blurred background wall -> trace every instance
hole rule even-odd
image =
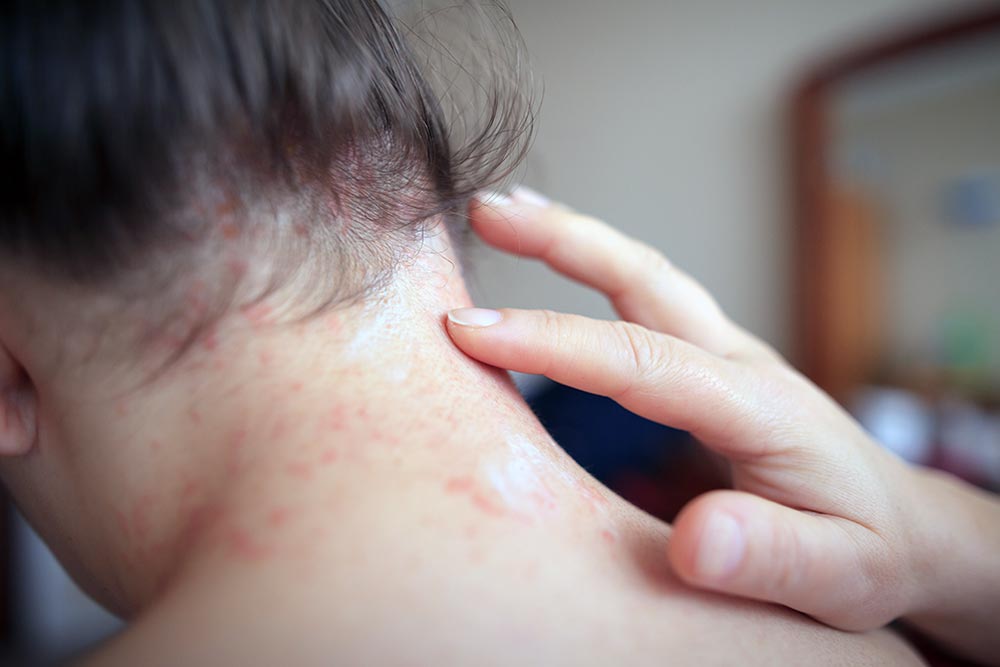
[[[940,13],[988,3],[971,1],[909,0],[791,0],[662,2],[650,0],[511,0],[509,4],[525,39],[534,70],[545,87],[536,140],[522,181],[538,190],[607,221],[663,250],[676,264],[704,282],[734,319],[786,352],[790,345],[790,285],[791,249],[785,133],[788,95],[795,81],[816,61],[883,32],[900,29]],[[612,312],[603,299],[531,263],[486,252],[479,261],[475,289],[480,304],[490,306],[545,307],[610,318]]]
[[[879,352],[883,366],[918,368],[946,364],[974,367],[977,373],[1000,378],[1000,301],[997,297],[997,260],[1000,256],[1000,228],[996,200],[977,205],[974,198],[981,189],[991,201],[1000,190],[1000,39],[973,45],[978,52],[963,57],[965,76],[957,76],[954,66],[938,77],[931,62],[912,63],[905,71],[899,66],[859,78],[840,92],[835,131],[839,180],[871,194],[878,210],[880,246],[884,248],[883,293],[880,306],[887,313],[880,333],[885,345]],[[967,67],[969,62],[982,63],[978,68]]]

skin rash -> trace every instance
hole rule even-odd
[[[912,662],[911,652],[885,633],[849,636],[779,609],[688,590],[670,571],[663,553],[671,529],[615,497],[569,459],[539,424],[505,373],[469,360],[452,345],[443,327],[446,310],[471,304],[444,236],[430,237],[427,248],[403,267],[387,290],[368,301],[295,324],[280,324],[280,303],[263,303],[228,316],[161,378],[135,389],[137,376],[93,364],[68,373],[42,361],[48,350],[31,351],[27,329],[19,345],[39,392],[41,435],[31,454],[4,462],[0,473],[25,512],[88,593],[133,621],[128,630],[94,656],[94,664],[185,664],[328,664],[331,660],[345,664],[648,664],[652,655],[731,657],[735,646],[750,663],[834,655],[850,662]],[[189,304],[199,313],[204,303],[195,290]]]

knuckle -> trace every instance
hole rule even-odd
[[[667,367],[672,356],[670,339],[655,337],[653,333],[647,329],[633,324],[622,322],[613,322],[611,326],[612,333],[619,347],[624,353],[630,369],[629,377],[633,379],[618,395],[625,394],[632,390],[637,384],[653,375],[661,372]]]
[[[563,318],[561,314],[555,311],[549,310],[539,310],[540,324],[541,328],[545,333],[546,338],[554,343],[557,347],[561,347],[567,344],[568,331],[564,324]]]
[[[568,331],[564,324],[562,315],[552,310],[539,310],[537,314],[539,321],[538,325],[543,334],[544,340],[548,341],[552,350],[558,350],[567,349],[569,344],[568,337]],[[553,369],[555,354],[545,354],[541,359],[541,365],[539,372],[544,375],[548,375]]]

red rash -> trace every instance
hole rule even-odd
[[[281,438],[286,433],[287,427],[285,420],[283,418],[279,418],[274,424],[270,432],[270,437],[276,439]]]
[[[285,465],[285,472],[289,475],[305,481],[312,479],[313,475],[313,471],[312,467],[309,463],[301,462],[293,462]]]
[[[267,518],[268,524],[273,527],[280,527],[286,524],[291,516],[291,511],[286,507],[276,507],[269,512]]]
[[[216,217],[225,217],[234,214],[237,208],[237,201],[232,195],[227,194],[225,199],[217,204],[216,204],[215,208]]]
[[[445,484],[445,491],[453,494],[462,493],[466,493],[473,490],[475,486],[475,483],[471,477],[466,476],[462,477],[457,477],[448,479]]]
[[[254,328],[259,328],[268,324],[272,321],[273,310],[268,304],[258,303],[249,306],[243,307],[241,311],[243,315]]]
[[[608,499],[589,486],[582,486],[579,491],[588,504],[591,514],[608,504]]]
[[[472,494],[471,499],[474,505],[485,513],[492,516],[503,516],[506,512],[500,507],[480,492],[476,492]]]
[[[273,554],[273,549],[264,545],[253,537],[248,531],[239,528],[235,528],[228,531],[226,535],[226,545],[230,554],[237,559],[247,561],[258,561],[268,557]]]
[[[329,429],[334,431],[343,430],[347,424],[347,419],[344,407],[340,405],[336,405],[332,407],[328,416],[327,423]]]
[[[246,274],[248,267],[247,262],[244,260],[235,258],[231,258],[226,261],[227,269],[234,281],[239,281]]]
[[[210,330],[202,339],[202,346],[209,351],[215,351],[218,347],[218,336],[214,330]]]
[[[444,488],[447,493],[455,495],[467,495],[474,506],[485,513],[492,516],[502,516],[506,514],[505,510],[490,499],[480,490],[476,486],[475,481],[470,477],[466,476],[449,478],[445,483]]]
[[[220,230],[224,238],[228,240],[234,240],[240,236],[240,229],[236,224],[230,223],[222,223]]]
[[[182,490],[182,497],[185,499],[189,499],[193,497],[199,493],[201,489],[200,483],[194,481],[188,480],[185,484]]]

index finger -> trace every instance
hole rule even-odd
[[[596,219],[550,203],[543,196],[521,187],[509,197],[492,195],[470,208],[470,221],[477,234],[488,244],[513,254],[539,259],[561,274],[604,293],[622,318],[654,330],[673,335],[719,355],[763,356],[769,349],[727,318],[707,290],[687,274],[678,269],[657,250]]]
[[[548,311],[461,309],[449,313],[447,327],[455,344],[472,358],[506,369],[545,376],[559,383],[611,398],[637,415],[691,432],[709,447],[734,459],[754,458],[767,453],[774,440],[762,391],[752,372],[741,365],[720,358],[684,341],[630,323],[602,321]]]

